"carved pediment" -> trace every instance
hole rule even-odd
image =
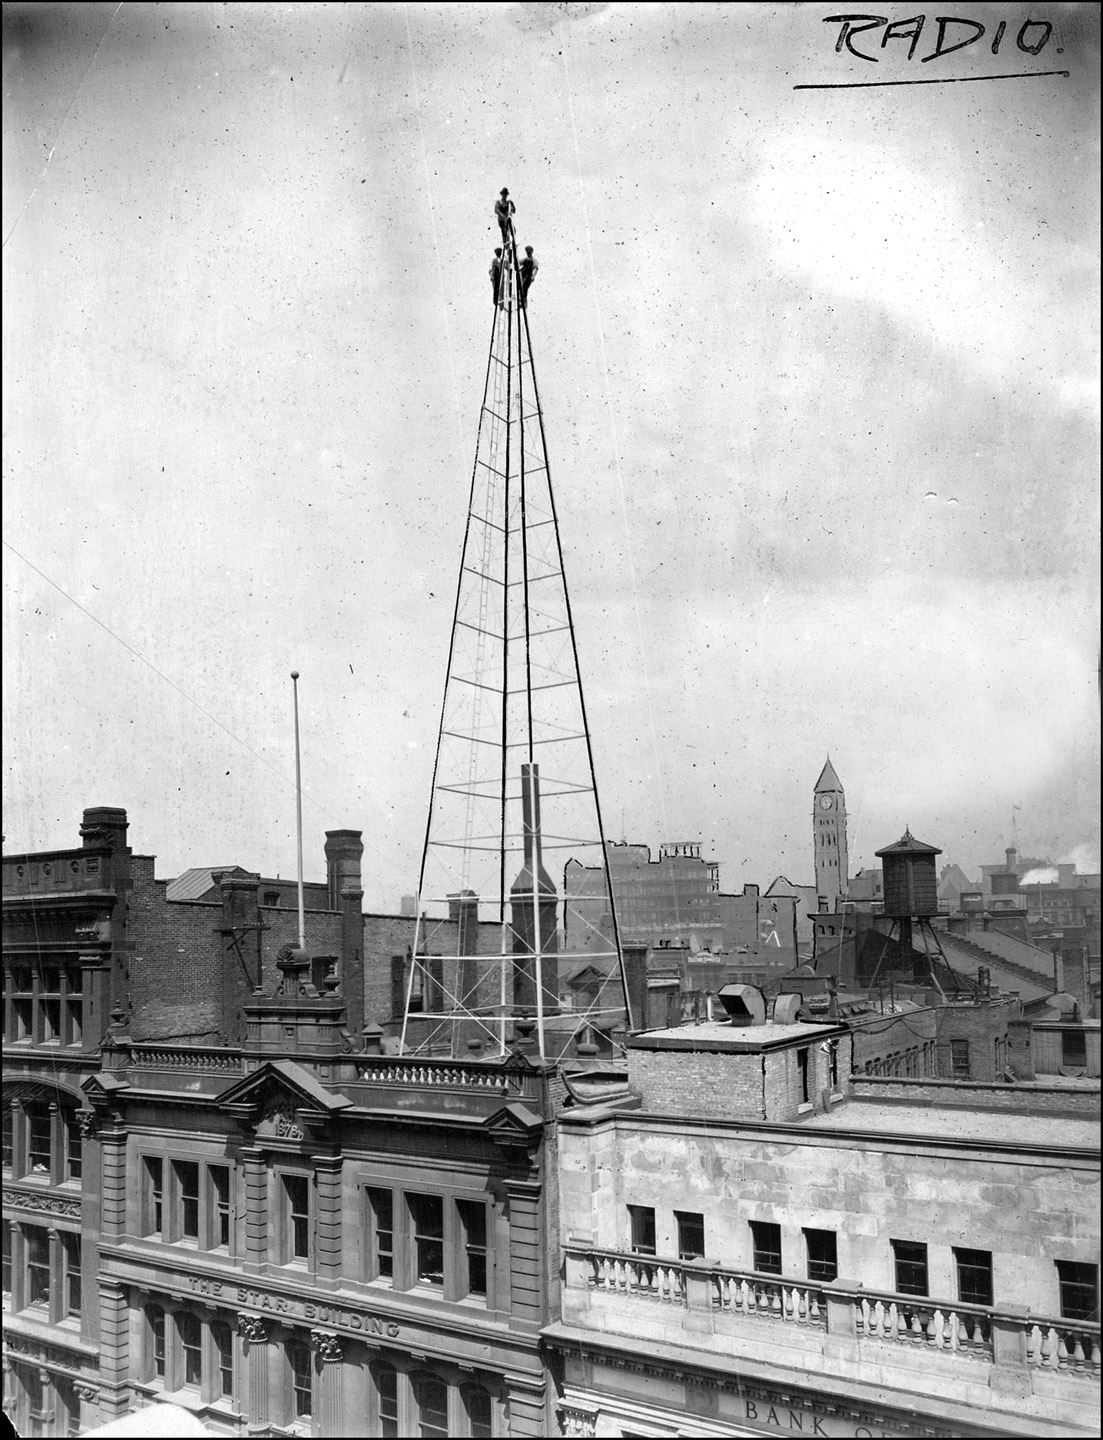
[[[512,1102],[499,1110],[484,1122],[484,1126],[494,1143],[506,1148],[527,1150],[538,1144],[543,1132],[543,1123],[540,1116],[519,1102]]]
[[[269,1062],[225,1090],[216,1102],[220,1108],[244,1123],[255,1126],[257,1137],[278,1140],[299,1141],[305,1139],[309,1131],[322,1125],[353,1104],[349,1099],[328,1089],[303,1068],[290,1061]]]

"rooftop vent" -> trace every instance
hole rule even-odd
[[[743,984],[729,984],[720,989],[718,997],[732,1025],[738,1027],[761,1025],[765,1023],[765,1004],[761,991],[755,987]]]

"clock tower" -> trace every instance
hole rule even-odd
[[[843,788],[828,757],[814,790],[813,826],[815,851],[815,874],[817,895],[825,900],[834,909],[846,896],[848,885],[848,865],[845,797]]]

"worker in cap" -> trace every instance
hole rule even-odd
[[[520,302],[523,308],[527,301],[527,294],[539,268],[538,263],[534,256],[532,246],[525,246],[525,257],[520,264]]]
[[[515,212],[514,203],[509,198],[508,189],[503,188],[495,205],[495,211],[502,234],[503,242],[508,244],[512,225],[512,217]]]
[[[502,258],[503,252],[502,247],[496,247],[489,271],[492,285],[493,299],[496,306],[499,298],[502,270]]]

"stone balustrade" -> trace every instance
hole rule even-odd
[[[181,1069],[230,1074],[242,1074],[243,1062],[240,1052],[221,1047],[183,1046],[164,1046],[155,1044],[135,1043],[126,1047],[131,1067],[144,1069],[175,1070]]]
[[[511,1073],[505,1068],[488,1068],[485,1062],[414,1061],[400,1057],[375,1057],[364,1059],[352,1057],[359,1082],[372,1084],[474,1089],[507,1093],[513,1088],[518,1088]]]
[[[690,1310],[711,1310],[713,1314],[787,1325],[867,1342],[900,1346],[927,1353],[936,1352],[1001,1366],[1026,1367],[1098,1379],[1100,1372],[1100,1324],[1033,1316],[1023,1307],[987,1307],[871,1291],[862,1286],[838,1280],[816,1284],[721,1267],[699,1260],[676,1260],[568,1244],[565,1249],[567,1286]]]

